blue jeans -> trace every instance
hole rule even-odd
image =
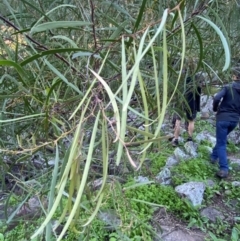
[[[226,149],[227,141],[227,135],[232,131],[233,131],[236,126],[237,126],[238,122],[228,121],[217,121],[216,124],[216,143],[215,147],[214,147],[211,155],[211,159],[215,160],[219,159],[219,162],[220,170],[228,171],[229,167],[228,168],[227,153]]]

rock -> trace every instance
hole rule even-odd
[[[225,218],[223,214],[221,214],[223,213],[219,211],[213,207],[208,207],[206,208],[205,208],[200,212],[201,216],[205,217],[211,221],[215,223],[218,219],[223,220]]]
[[[23,204],[19,204],[18,206],[12,207],[7,208],[6,217],[5,214],[5,207],[2,211],[0,206],[0,219],[4,220],[9,218],[9,217],[13,215],[13,217],[11,221],[8,225],[6,231],[10,231],[16,227],[19,223],[19,220],[24,221],[34,219],[38,219],[42,214],[42,207],[47,208],[47,203],[48,203],[47,199],[43,196],[40,201],[38,196],[33,196],[27,202]]]
[[[135,182],[138,183],[145,183],[149,182],[149,181],[148,177],[138,176],[136,177],[134,177]]]
[[[231,195],[232,193],[232,191],[230,190],[225,190],[224,194],[225,193],[227,195]]]
[[[36,196],[31,197],[28,201],[28,206],[31,211],[36,211],[40,209],[41,209],[41,204],[39,198]],[[44,206],[46,206],[46,201],[45,199],[43,207]]]
[[[210,154],[212,153],[213,148],[212,148],[208,146],[202,146],[203,149],[204,147],[204,151],[205,149],[207,153]]]
[[[229,160],[231,165],[234,165],[235,169],[240,170],[240,159],[232,157],[228,157]]]
[[[214,147],[216,143],[216,138],[211,135],[211,134],[206,131],[204,131],[202,132],[198,134],[197,134],[196,138],[195,138],[197,142],[206,141],[210,142],[211,146]]]
[[[180,162],[174,157],[176,156],[172,156],[168,157],[166,161],[166,165],[165,166],[169,168],[171,168],[171,167],[176,165]]]
[[[144,164],[148,167],[150,167],[152,163],[152,160],[147,158],[147,159],[144,160]]]
[[[122,175],[129,174],[130,172],[130,171],[127,166],[124,166],[122,170]]]
[[[212,112],[213,101],[213,97],[212,96],[204,95],[202,96],[201,97],[201,106],[202,112]]]
[[[229,203],[232,207],[233,208],[239,207],[238,206],[239,200],[235,199],[233,199],[229,201]]]
[[[157,240],[161,241],[159,240],[164,241],[204,241],[204,237],[202,236],[194,235],[184,230],[178,229],[179,230],[175,230],[164,236],[160,239]]]
[[[61,235],[60,234],[62,231],[64,227],[64,225],[59,223],[59,221],[57,220],[53,220],[49,223],[51,223],[52,229],[57,235]]]
[[[174,154],[176,158],[178,161],[185,160],[189,159],[190,157],[190,156],[186,154],[178,147],[174,150]]]
[[[121,222],[121,220],[117,215],[115,211],[116,210],[107,210],[105,211],[100,211],[98,215],[99,219],[103,221],[106,225],[106,228],[112,230],[114,230],[120,226]]]
[[[157,182],[163,185],[170,185],[171,183],[171,172],[169,168],[165,167],[156,177]]]
[[[206,120],[204,119],[209,119],[210,115],[209,116],[209,111],[202,111],[201,114],[201,119]]]
[[[238,181],[233,181],[232,184],[233,186],[238,187],[240,186],[240,182]]]
[[[196,157],[198,156],[197,151],[197,144],[193,143],[195,142],[189,141],[185,143],[184,147],[187,153],[188,154],[192,157]]]
[[[90,182],[89,186],[90,185],[95,189],[97,189],[101,187],[103,183],[103,178],[99,178],[95,180],[91,182]],[[120,182],[120,183],[124,183],[124,181],[126,181],[121,178],[117,176],[112,175],[108,175],[106,183],[107,181],[107,183],[114,182],[116,180]]]
[[[206,180],[206,186],[209,187],[214,187],[216,184],[214,181],[210,180]]]
[[[136,114],[131,111],[129,111],[127,115],[128,117],[128,122],[130,122],[134,121],[138,118],[137,114]]]
[[[52,159],[48,161],[48,166],[55,166],[55,159]]]
[[[36,168],[43,168],[46,164],[47,163],[45,159],[43,157],[43,153],[39,151],[40,152],[38,152],[33,155],[32,154],[31,161],[34,165]]]
[[[209,74],[205,72],[201,71],[200,71],[196,73],[195,77],[196,81],[202,85],[203,84],[209,83],[210,81]]]
[[[161,126],[161,130],[164,131],[162,132],[169,131],[170,128],[172,128],[168,125],[170,124],[166,124],[164,122]]]
[[[180,196],[185,197],[191,202],[193,206],[196,206],[201,205],[203,198],[203,196],[205,189],[206,188],[204,183],[202,182],[190,182],[183,184],[176,187],[175,190]]]
[[[235,144],[239,144],[240,142],[240,132],[236,130],[240,128],[236,128],[235,130],[231,132],[228,136],[228,140]]]

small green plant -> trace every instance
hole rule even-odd
[[[142,167],[142,170],[143,174],[151,175],[155,175],[160,172],[161,168],[166,164],[167,155],[162,153],[150,153],[148,158],[150,163],[148,166],[147,162],[144,166],[144,170]]]
[[[208,160],[210,156],[211,151],[211,147],[208,145],[210,144],[206,145],[201,144],[198,146],[198,150],[197,148],[199,158],[201,158],[205,160]]]
[[[214,132],[214,129],[211,123],[210,124],[208,120],[203,120],[199,118],[197,118],[196,123],[195,129],[195,133],[199,133],[203,131],[206,131],[212,134],[216,134]]]
[[[227,152],[232,154],[239,153],[240,148],[235,144],[233,142],[229,142],[227,145]]]
[[[212,239],[208,239],[205,241],[227,241],[224,239],[218,238],[211,232],[209,232],[209,234],[211,238]]]
[[[204,199],[206,204],[211,204],[212,200],[212,197],[213,199],[216,195],[220,195],[221,189],[218,185],[214,185],[212,186],[206,185],[206,187],[204,195]]]
[[[193,181],[205,180],[214,174],[214,167],[207,161],[206,160],[202,160],[202,158],[196,158],[189,160],[180,162],[178,165],[172,168],[172,180],[175,185],[178,185],[184,183],[184,182]]]
[[[231,234],[231,241],[239,241],[240,235],[240,231],[238,227],[233,227]]]
[[[140,217],[145,218],[150,218],[154,210],[152,207],[154,206],[162,206],[166,208],[166,209],[180,217],[184,218],[186,220],[190,220],[191,217],[198,217],[198,210],[193,207],[186,201],[180,198],[175,191],[171,186],[165,186],[153,184],[147,185],[137,187],[133,189],[126,190],[126,196],[130,201],[132,209],[137,212]]]
[[[0,241],[4,241],[4,236],[1,232],[0,235]]]

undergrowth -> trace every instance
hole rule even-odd
[[[183,222],[188,223],[188,228],[197,227],[208,234],[207,241],[238,241],[240,225],[239,222],[240,218],[235,217],[235,222],[232,223],[219,219],[215,223],[211,222],[200,214],[201,209],[208,206],[214,206],[219,197],[226,206],[237,212],[240,207],[240,190],[238,185],[235,185],[228,181],[220,181],[214,177],[218,166],[209,163],[209,155],[211,151],[211,143],[208,141],[203,141],[197,146],[198,157],[187,160],[181,160],[177,166],[171,167],[172,185],[166,186],[154,183],[142,184],[137,184],[132,175],[141,175],[147,177],[151,181],[158,174],[165,165],[167,159],[172,153],[174,149],[171,147],[160,152],[151,152],[138,172],[127,174],[125,185],[115,181],[107,184],[105,188],[105,193],[104,202],[99,213],[106,215],[110,212],[110,216],[115,219],[105,220],[99,214],[86,229],[82,230],[81,223],[76,223],[76,228],[85,232],[77,233],[69,230],[63,240],[68,241],[78,240],[85,241],[143,241],[152,241],[157,234],[151,223],[154,213],[159,209],[163,208]],[[206,189],[204,193],[204,200],[201,206],[197,207],[193,207],[189,201],[177,195],[174,187],[190,181],[200,181],[206,183]],[[35,222],[21,222],[12,230],[5,234],[5,240],[9,241],[14,240],[17,235],[21,241],[29,240],[30,235],[41,223],[41,218]],[[228,153],[238,155],[239,147],[230,142],[227,147]],[[231,165],[232,171],[231,175],[235,181],[240,181],[239,173],[237,166]],[[203,130],[207,124],[206,120],[197,122],[197,130]],[[62,210],[60,206],[54,216],[57,220],[61,214]],[[18,198],[13,195],[8,204],[15,204]],[[44,234],[35,241],[43,241]],[[207,126],[206,130],[211,129],[211,126]],[[165,146],[170,145],[166,140]],[[90,207],[89,202],[85,207]],[[212,180],[213,184],[210,184],[209,180]],[[84,218],[84,212],[81,217]],[[0,232],[4,231],[3,227]]]

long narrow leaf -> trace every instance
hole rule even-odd
[[[5,66],[14,67],[20,76],[21,77],[21,81],[26,87],[27,85],[27,83],[23,80],[27,79],[27,76],[23,68],[18,64],[13,61],[9,60],[4,60],[0,59],[0,65]]]
[[[143,0],[140,8],[139,11],[136,22],[135,23],[133,32],[135,32],[138,28],[141,21],[144,15],[143,14],[145,10],[145,5],[146,7],[147,0]]]
[[[164,12],[161,23],[160,24],[155,34],[149,42],[145,49],[144,50],[138,58],[137,58],[135,63],[131,70],[129,72],[125,80],[122,82],[127,81],[127,80],[133,73],[137,67],[138,67],[140,62],[144,56],[151,47],[158,35],[163,29],[165,25],[167,18],[168,14],[168,10],[167,8]],[[124,109],[127,109],[129,104],[129,102],[131,98],[131,93],[128,93],[128,97],[125,103],[124,104]],[[146,33],[148,30],[147,28]],[[116,92],[115,94],[117,94]]]
[[[56,153],[55,158],[54,169],[53,171],[51,185],[49,194],[48,203],[48,211],[49,213],[53,205],[54,200],[54,196],[55,188],[57,180],[58,173],[59,161],[59,154],[58,145],[56,145]],[[51,225],[49,222],[46,228],[46,240],[50,240],[51,238]]]
[[[61,49],[53,49],[44,51],[34,55],[24,60],[19,64],[22,66],[23,66],[35,60],[44,56],[51,55],[59,53],[71,52],[80,51],[84,51],[84,49],[76,48],[63,48],[65,49],[59,48]]]
[[[216,32],[219,36],[221,40],[224,50],[225,54],[225,64],[222,70],[223,71],[227,70],[229,68],[230,64],[230,51],[228,43],[225,37],[219,27],[210,20],[201,16],[196,16],[199,18],[203,20],[209,24]]]
[[[119,165],[121,159],[123,148],[123,143],[125,136],[126,129],[127,115],[127,110],[124,110],[122,106],[121,117],[121,127],[120,140],[118,146],[116,162],[116,165]],[[122,69],[122,80],[126,79],[127,74],[126,65],[126,56],[125,49],[124,38],[122,38],[122,65],[121,63]],[[128,91],[128,83],[126,82],[124,82],[122,88],[122,93],[123,103],[125,102],[127,97]]]
[[[57,209],[63,194],[65,186],[66,186],[68,176],[74,159],[78,150],[78,144],[81,128],[82,130],[82,125],[85,114],[88,108],[89,102],[90,104],[90,99],[88,99],[88,100],[85,107],[82,112],[82,114],[73,139],[68,160],[63,173],[60,181],[56,188],[58,189],[58,193],[55,199],[55,201],[50,211],[46,217],[46,218],[39,228],[38,229],[31,237],[31,239],[33,239],[37,237],[43,230],[50,221],[56,210]]]
[[[75,215],[80,203],[83,193],[86,183],[92,159],[93,149],[94,151],[94,146],[97,130],[98,123],[99,121],[100,112],[99,110],[97,117],[96,115],[95,123],[93,129],[88,153],[87,158],[84,169],[83,175],[81,181],[80,187],[79,187],[75,202],[71,212],[63,229],[57,240],[58,241],[60,241],[66,232],[72,221]]]
[[[49,14],[54,12],[55,11],[60,8],[66,8],[67,7],[72,8],[76,8],[76,6],[68,4],[61,4],[63,5],[59,5],[53,8],[44,15],[35,23],[33,27],[34,27],[46,17],[44,16],[48,16]]]
[[[11,119],[4,120],[0,120],[0,123],[7,123],[12,122],[25,120],[38,117],[45,115],[45,113],[41,113],[39,114],[35,114],[22,117]]]
[[[116,142],[119,137],[120,133],[120,117],[118,107],[112,91],[108,85],[102,78],[102,77],[97,74],[97,73],[90,69],[90,70],[101,83],[104,87],[110,99],[110,101],[113,107],[114,115],[116,119],[116,124],[117,128],[116,133],[116,139],[113,141]]]
[[[82,91],[79,90],[79,88],[67,80],[65,76],[59,71],[49,62],[45,59],[44,61],[51,70],[61,79],[62,79],[65,83],[66,84],[74,90],[82,97],[84,95]]]
[[[94,203],[97,200],[103,191],[107,180],[108,171],[109,157],[109,143],[107,133],[108,130],[107,129],[106,120],[105,117],[102,123],[102,153],[103,171],[103,178],[101,187],[98,193],[94,199]]]
[[[194,24],[193,22],[192,25],[192,26],[196,34],[199,44],[199,57],[198,64],[195,71],[197,72],[200,67],[202,63],[203,57],[203,42],[200,34],[198,30]]]
[[[34,33],[41,32],[48,30],[50,30],[58,28],[74,28],[82,26],[88,26],[93,24],[89,22],[77,21],[52,21],[54,22],[49,22],[37,25],[32,28],[31,29],[30,33]]]

